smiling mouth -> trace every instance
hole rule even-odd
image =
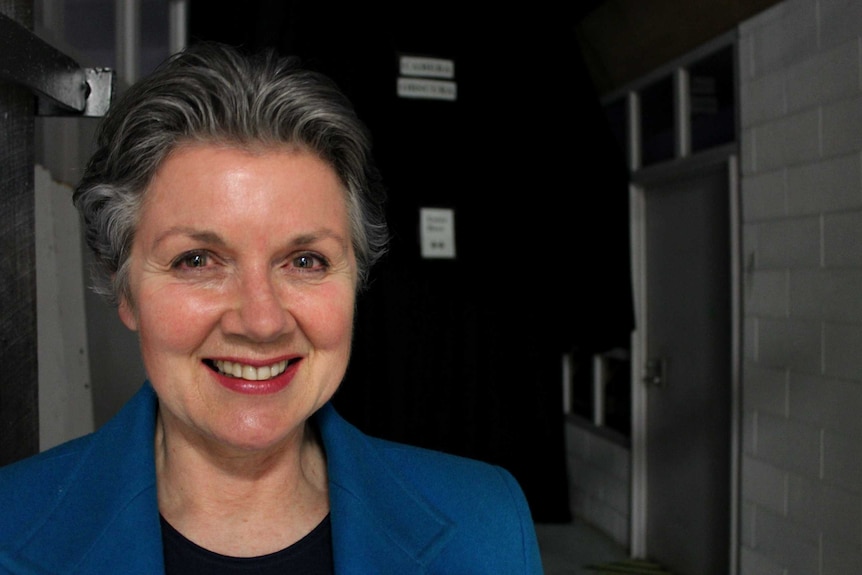
[[[236,362],[220,360],[208,360],[206,363],[212,368],[221,374],[231,377],[251,381],[265,381],[276,377],[285,371],[290,362],[286,360],[279,361],[271,365],[258,367]]]

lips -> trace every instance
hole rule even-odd
[[[266,365],[254,365],[226,360],[209,360],[205,362],[213,371],[216,379],[223,387],[238,393],[252,395],[259,395],[275,393],[287,387],[296,373],[299,365],[299,358],[289,360],[282,360]]]
[[[285,371],[288,361],[284,360],[268,365],[259,367],[241,363],[222,360],[214,360],[212,363],[213,367],[221,374],[250,381],[264,381],[276,377]]]

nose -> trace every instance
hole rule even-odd
[[[293,319],[287,308],[286,296],[278,289],[269,273],[262,271],[247,273],[238,278],[232,304],[223,316],[222,325],[226,333],[243,336],[253,341],[262,342],[274,341],[288,330],[293,323]]]

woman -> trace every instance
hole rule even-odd
[[[97,265],[95,286],[116,305],[122,322],[138,334],[148,380],[117,416],[95,433],[0,470],[0,571],[15,573],[471,573],[541,573],[541,565],[529,510],[519,486],[507,471],[483,463],[370,438],[341,419],[329,402],[343,378],[349,360],[356,293],[366,285],[369,270],[386,248],[387,230],[367,133],[343,95],[327,79],[271,54],[248,57],[224,45],[196,44],[127,91],[103,121],[95,153],[74,195]]]

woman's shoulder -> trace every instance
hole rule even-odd
[[[519,483],[508,470],[497,464],[425,447],[403,443],[384,438],[367,435],[339,417],[331,407],[324,415],[325,425],[324,440],[328,456],[333,456],[330,461],[335,464],[335,472],[343,477],[342,472],[346,470],[349,475],[372,477],[379,481],[383,475],[421,493],[427,498],[438,504],[456,509],[463,505],[465,509],[480,499],[487,503],[493,502],[499,505],[501,510],[508,507],[521,513],[526,511],[525,498]],[[349,465],[339,464],[346,461]]]
[[[89,435],[62,444],[45,451],[0,467],[0,509],[4,510],[0,519],[0,541],[5,541],[10,533],[19,536],[21,528],[32,523],[36,517],[46,512],[63,497],[68,479],[82,460],[81,453],[87,450],[90,439]]]
[[[145,450],[151,449],[153,433],[153,411],[146,393],[140,393],[99,430],[71,440],[0,468],[0,538],[0,542],[7,540],[9,525],[38,525],[40,520],[59,509],[73,511],[72,501],[79,499],[94,502],[108,502],[108,495],[126,494],[130,497],[152,484],[153,460],[143,456]]]
[[[319,420],[322,424],[321,433],[326,448],[332,500],[333,526],[347,526],[337,534],[352,540],[360,537],[362,545],[374,545],[379,538],[355,534],[356,523],[362,523],[371,534],[384,534],[406,549],[413,549],[431,574],[458,571],[481,573],[541,573],[541,567],[531,514],[524,494],[514,476],[500,465],[428,448],[366,435],[340,418],[328,407]],[[345,516],[352,520],[340,523]]]
[[[142,439],[151,443],[154,411],[152,393],[148,386],[143,386],[139,392],[110,420],[98,430],[70,440],[0,468],[0,498],[6,497],[6,488],[11,485],[21,484],[21,489],[45,489],[70,477],[80,466],[89,461],[88,457],[96,456],[99,461],[116,460],[125,451],[134,446],[141,443]],[[28,486],[32,482],[36,485]]]
[[[506,469],[498,464],[434,449],[378,438],[371,438],[381,452],[395,467],[414,480],[439,484],[436,480],[439,475],[448,480],[448,490],[458,487],[474,492],[479,485],[486,489],[493,486],[507,492],[511,489],[521,490],[513,475]]]
[[[68,475],[69,470],[79,462],[81,453],[86,451],[93,435],[91,433],[81,437],[73,439],[46,450],[0,467],[0,498],[8,495],[8,487],[18,484],[21,489],[34,488],[42,488],[46,485],[50,485],[52,477],[64,477]]]

